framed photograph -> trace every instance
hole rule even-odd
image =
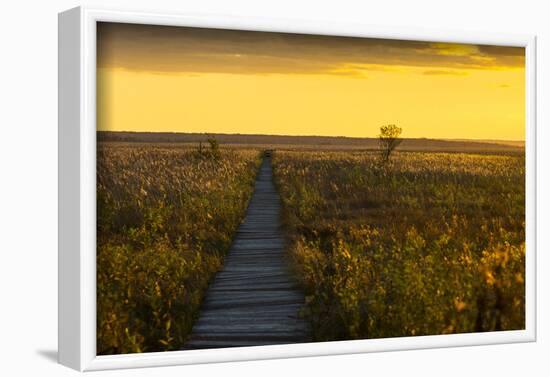
[[[59,14],[59,362],[77,370],[94,370],[535,341],[535,298],[535,37],[418,29],[406,30],[310,20],[241,18],[215,15],[181,15],[84,8],[80,7]]]

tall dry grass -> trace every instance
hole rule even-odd
[[[483,155],[432,153],[396,153],[391,164],[381,165],[375,154],[352,152],[277,152],[274,159],[274,172],[284,205],[285,224],[291,236],[290,253],[296,272],[307,294],[307,315],[311,318],[315,340],[354,339],[523,329],[525,324],[524,264],[525,260],[525,160],[522,155]]]

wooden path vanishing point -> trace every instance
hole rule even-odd
[[[229,252],[225,259],[224,267],[215,277],[208,290],[199,315],[184,349],[219,348],[227,347],[267,345],[306,342],[309,338],[309,328],[305,320],[299,317],[299,311],[304,303],[304,296],[291,277],[284,255],[285,241],[281,231],[280,215],[281,207],[280,199],[274,184],[270,156],[265,156],[256,179],[255,190],[248,206],[246,216],[238,229]]]

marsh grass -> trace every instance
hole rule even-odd
[[[274,173],[284,206],[284,221],[291,240],[289,253],[298,278],[306,292],[307,314],[311,321],[315,340],[354,339],[523,329],[525,322],[524,264],[525,260],[525,160],[523,155],[491,155],[432,153],[396,153],[388,164],[380,165],[377,153],[279,151],[274,156]]]

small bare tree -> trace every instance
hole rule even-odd
[[[215,158],[219,158],[221,155],[219,147],[219,143],[215,137],[213,136],[212,136],[207,139],[207,140],[210,145],[210,152],[211,156]]]
[[[389,161],[391,155],[395,148],[403,141],[399,138],[402,132],[402,128],[399,127],[394,124],[388,124],[380,127],[379,141],[379,145],[382,159],[385,162]]]

